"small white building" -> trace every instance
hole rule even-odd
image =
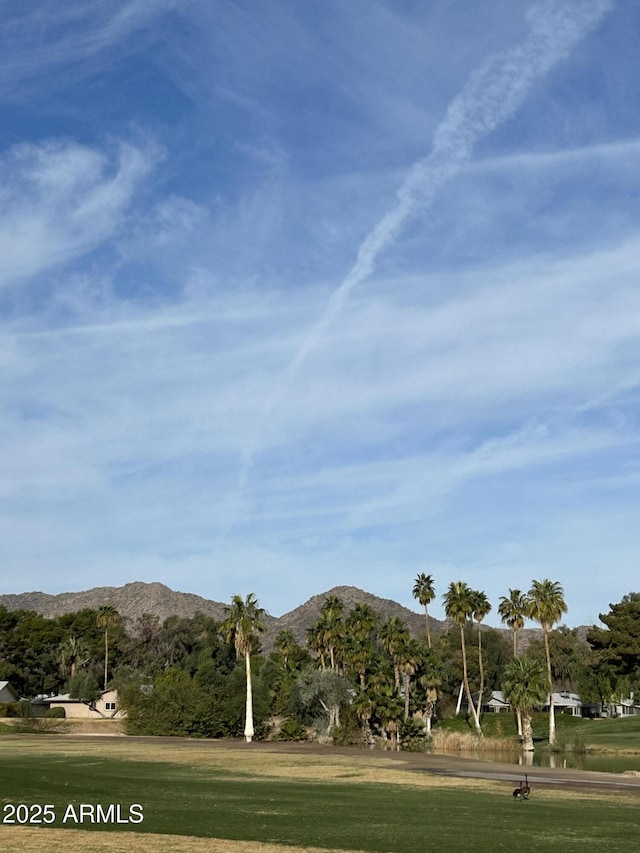
[[[629,698],[613,702],[606,706],[610,717],[622,717],[640,715],[640,707],[634,700],[633,692]]]
[[[582,716],[583,703],[581,698],[578,694],[566,691],[552,692],[554,711],[575,716]],[[549,711],[549,701],[548,700],[543,709]]]
[[[510,710],[510,704],[506,699],[503,691],[495,690],[483,698],[482,711],[495,712],[502,712]],[[477,701],[478,696],[474,697]]]
[[[583,704],[579,695],[571,692],[563,691],[552,693],[554,710],[560,713],[565,713],[581,717]],[[495,690],[483,697],[482,712],[500,712],[509,711],[511,707],[503,691]],[[549,710],[549,699],[542,707],[545,712]],[[474,698],[477,703],[478,696],[476,694]]]

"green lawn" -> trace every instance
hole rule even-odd
[[[288,844],[399,853],[434,851],[466,853],[470,850],[566,851],[584,853],[585,848],[627,852],[638,847],[638,803],[626,798],[587,799],[579,795],[535,793],[528,802],[513,802],[508,787],[484,791],[476,787],[416,787],[405,784],[378,784],[345,779],[336,782],[270,778],[233,772],[231,759],[227,770],[198,763],[198,752],[194,749],[192,762],[136,761],[110,758],[106,748],[88,756],[47,752],[46,744],[23,750],[17,738],[10,749],[4,741],[1,758],[0,802],[54,804],[59,828],[67,804],[120,803],[124,815],[133,802],[144,807],[144,821],[136,826],[83,824],[82,829],[112,829]]]
[[[640,716],[633,716],[628,718],[612,719],[584,720],[578,731],[588,746],[619,750],[633,751],[640,752]]]
[[[586,719],[563,714],[556,714],[556,729],[559,742],[571,750],[577,739],[585,749],[609,749],[640,753],[640,715],[617,719]],[[517,732],[514,718],[511,714],[484,713],[482,720],[482,728],[485,736],[512,737],[517,743]],[[545,747],[548,735],[548,716],[543,713],[536,713],[533,717],[534,738],[537,748]],[[439,725],[449,730],[463,732],[473,732],[473,727],[462,717],[444,720]]]

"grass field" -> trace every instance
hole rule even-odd
[[[585,719],[568,715],[557,714],[556,719],[557,733],[559,744],[570,751],[577,742],[584,749],[596,752],[614,751],[622,753],[640,753],[640,715],[621,719]],[[511,714],[485,713],[482,719],[482,728],[487,739],[496,738],[511,739],[515,749],[519,749],[515,721]],[[547,748],[548,728],[548,718],[546,714],[538,713],[533,716],[534,739],[537,749]],[[462,717],[442,721],[438,728],[451,732],[472,732],[470,724]],[[488,742],[485,746],[490,749],[492,744]]]
[[[560,846],[569,853],[600,847],[609,851],[630,851],[638,846],[638,795],[593,795],[539,789],[527,803],[512,801],[511,784],[446,778],[412,771],[381,753],[292,755],[250,747],[193,742],[139,743],[124,738],[95,741],[62,738],[5,736],[0,738],[0,802],[5,817],[12,814],[9,804],[50,804],[57,819],[51,826],[0,825],[0,844],[5,851],[139,851],[191,851],[281,853],[292,850],[392,851],[396,853],[485,850],[554,851]],[[106,815],[109,804],[121,805],[120,819],[129,818],[131,804],[141,804],[144,818],[140,823],[116,824],[114,811],[109,823],[77,822],[80,804],[93,805],[100,803]],[[75,808],[64,825],[62,821],[69,805]]]

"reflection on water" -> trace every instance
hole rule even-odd
[[[616,773],[632,770],[640,772],[640,754],[619,756],[540,752],[516,753],[503,752],[493,753],[486,751],[479,752],[451,751],[441,750],[438,754],[448,754],[502,763],[510,763],[522,766],[533,766],[570,769]]]
[[[554,768],[561,768],[616,773],[621,773],[628,770],[635,770],[640,772],[640,755],[611,756],[607,755],[593,755],[568,753],[562,754],[548,753],[532,754],[533,761],[526,760],[521,763],[532,764],[539,766]]]

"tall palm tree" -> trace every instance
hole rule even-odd
[[[473,607],[472,616],[475,620],[477,625],[478,639],[478,649],[480,680],[478,703],[478,712],[481,712],[484,687],[484,665],[482,647],[482,640],[481,625],[484,618],[491,610],[491,605],[488,598],[484,592],[474,590],[472,594],[472,601]]]
[[[509,589],[509,596],[502,596],[499,603],[498,612],[501,617],[501,621],[509,627],[513,633],[513,657],[518,658],[518,633],[524,626],[525,619],[527,612],[527,597],[518,589]]]
[[[354,607],[348,615],[345,621],[345,647],[344,651],[345,661],[349,668],[357,673],[361,691],[365,689],[366,674],[374,659],[375,655],[373,636],[378,620],[377,614],[369,604],[356,603]]]
[[[434,654],[433,650],[428,650],[422,661],[418,682],[421,692],[422,715],[427,733],[431,733],[431,726],[437,700],[438,696],[438,688],[442,684],[443,674],[443,668],[442,661]]]
[[[549,632],[554,625],[568,609],[564,597],[563,589],[560,583],[546,579],[538,581],[534,580],[532,586],[527,595],[527,616],[540,624],[543,633],[547,667],[547,676],[549,695],[549,744],[554,745],[556,741],[555,718],[553,699],[553,684],[549,643]]]
[[[109,628],[117,626],[120,621],[120,616],[114,605],[110,604],[105,604],[99,608],[96,619],[96,623],[98,628],[104,629],[105,656],[104,665],[104,690],[107,690],[108,674],[108,665],[109,647],[108,636]]]
[[[528,608],[528,603],[527,596],[518,589],[509,589],[509,596],[502,596],[499,603],[498,612],[501,617],[501,621],[511,628],[513,636],[513,657],[518,658],[518,633],[524,626]],[[521,738],[523,737],[522,716],[520,709],[514,705],[518,732]]]
[[[380,640],[384,649],[391,658],[393,663],[396,692],[399,697],[401,694],[400,662],[405,643],[410,639],[410,633],[405,623],[399,616],[391,616],[380,630],[379,635]]]
[[[327,597],[321,609],[321,618],[324,629],[324,640],[325,646],[329,654],[330,666],[332,671],[337,671],[336,650],[341,646],[344,635],[343,615],[344,607],[343,601],[336,596],[332,595]]]
[[[522,719],[522,741],[524,750],[531,753],[534,749],[531,717],[534,706],[545,703],[548,691],[548,683],[544,669],[540,662],[532,658],[527,657],[519,658],[514,657],[505,669],[503,681],[503,688],[506,698],[517,711]]]
[[[413,597],[416,598],[425,609],[425,614],[426,634],[428,647],[431,648],[430,628],[429,625],[428,606],[434,599],[436,595],[435,591],[434,582],[432,575],[424,573],[420,573],[416,577],[413,588]]]
[[[238,659],[244,656],[246,676],[246,709],[244,734],[246,742],[251,742],[254,734],[252,692],[251,663],[250,658],[254,639],[265,630],[265,626],[261,620],[265,614],[264,609],[260,607],[255,595],[251,592],[244,600],[238,595],[232,596],[232,606],[227,608],[227,617],[221,624],[220,629],[227,642],[233,641]]]
[[[403,683],[404,705],[404,715],[405,721],[409,716],[411,679],[418,669],[422,661],[422,649],[425,649],[418,641],[413,638],[409,638],[403,645],[400,654],[399,667],[402,675]]]
[[[479,717],[471,693],[469,685],[464,629],[473,612],[473,590],[463,581],[450,582],[449,588],[443,596],[446,616],[459,626],[460,631],[463,671],[463,683],[468,705],[472,715],[477,733],[482,736],[482,732]]]

